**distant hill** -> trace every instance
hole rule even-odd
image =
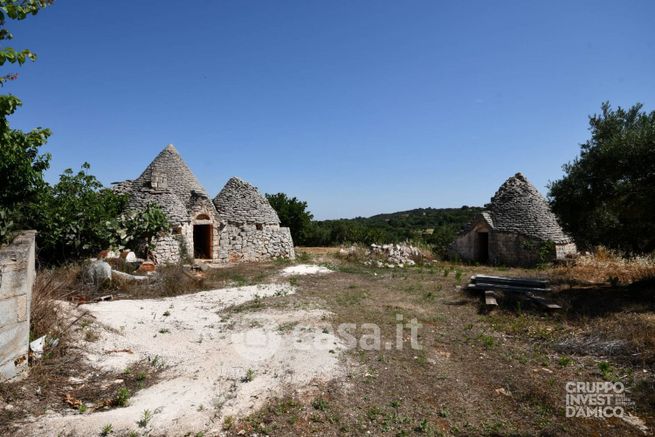
[[[369,217],[360,217],[349,219],[327,220],[313,222],[312,230],[307,235],[307,245],[326,246],[347,243],[390,243],[411,240],[419,241],[432,246],[435,253],[442,254],[461,228],[472,219],[475,214],[483,210],[479,207],[464,206],[460,208],[421,208],[405,211],[379,214]]]

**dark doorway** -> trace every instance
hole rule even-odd
[[[489,256],[489,234],[486,232],[477,232],[477,261],[484,263],[488,262]]]
[[[193,232],[194,258],[203,259],[212,259],[212,252],[211,248],[212,244],[212,226],[209,224],[204,224],[200,225],[193,225]]]

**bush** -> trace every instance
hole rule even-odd
[[[628,109],[619,108],[615,110],[607,103],[603,103],[601,114],[589,118],[591,138],[581,146],[579,157],[564,166],[565,176],[550,185],[550,195],[554,212],[559,216],[566,230],[572,234],[580,248],[589,248],[601,244],[614,249],[647,254],[655,249],[655,152],[655,111],[648,113],[642,110],[642,105],[638,104]]]

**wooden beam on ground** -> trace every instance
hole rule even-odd
[[[484,283],[478,283],[472,284],[468,284],[467,289],[470,290],[476,290],[480,291],[491,290],[498,290],[502,291],[523,293],[530,292],[548,292],[553,291],[549,288],[538,288],[523,286],[515,286],[502,284]]]
[[[533,288],[544,288],[549,286],[550,282],[547,280],[524,278],[505,277],[485,275],[476,275],[471,277],[471,281],[476,283],[497,284],[515,286],[525,286]]]
[[[562,308],[561,306],[553,302],[542,296],[539,296],[532,293],[527,293],[526,296],[538,304],[550,310],[557,310]]]

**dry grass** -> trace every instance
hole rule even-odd
[[[129,298],[140,299],[152,297],[169,297],[201,291],[236,286],[254,285],[267,281],[280,268],[274,263],[244,263],[235,265],[218,268],[210,268],[205,271],[194,271],[187,267],[179,265],[166,265],[157,267],[157,274],[151,281],[144,283],[123,283],[115,280],[110,289],[104,292],[111,291],[117,292],[120,298]]]
[[[30,332],[31,339],[35,339],[45,335],[56,337],[60,336],[66,325],[62,312],[56,302],[58,300],[66,300],[73,294],[79,273],[79,268],[74,266],[67,266],[54,269],[42,270],[37,273],[32,293],[31,307]]]
[[[333,255],[329,266],[337,272],[329,275],[298,277],[298,291],[291,300],[294,306],[319,306],[329,309],[332,315],[329,321],[334,327],[340,323],[356,323],[356,337],[364,323],[375,323],[381,330],[383,341],[395,338],[397,314],[403,314],[405,322],[414,316],[423,326],[420,332],[421,352],[410,348],[369,351],[356,348],[346,353],[347,374],[344,379],[325,384],[319,382],[300,392],[291,393],[267,403],[262,409],[229,425],[226,435],[258,433],[273,435],[564,435],[600,435],[608,432],[617,435],[638,435],[638,431],[619,421],[609,423],[565,418],[563,407],[564,385],[569,380],[600,380],[598,360],[608,360],[616,375],[635,374],[621,379],[633,388],[639,417],[652,419],[654,409],[649,389],[653,386],[651,374],[642,372],[644,361],[596,355],[564,355],[556,350],[558,343],[567,338],[584,338],[596,328],[605,327],[615,336],[621,336],[627,325],[644,333],[626,342],[626,357],[647,357],[655,348],[649,342],[649,331],[644,328],[644,315],[627,310],[632,317],[613,312],[581,317],[579,313],[550,315],[538,310],[499,309],[492,317],[478,312],[478,298],[463,293],[457,289],[471,274],[482,273],[521,276],[545,275],[548,271],[471,266],[444,263],[401,269],[380,269],[365,266],[356,258]],[[596,307],[597,297],[580,305]],[[603,331],[601,335],[606,342],[616,339]]]
[[[599,247],[591,254],[579,256],[572,264],[557,267],[552,270],[552,277],[557,281],[579,284],[591,283],[596,284],[609,282],[613,285],[626,285],[655,278],[655,256],[635,256],[629,257],[603,247]]]

